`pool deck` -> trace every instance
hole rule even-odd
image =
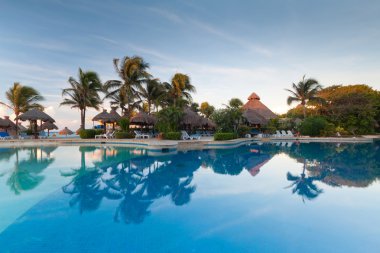
[[[178,141],[170,140],[148,139],[66,139],[40,139],[36,140],[32,139],[22,140],[12,140],[0,141],[0,147],[23,147],[57,145],[77,145],[75,146],[84,145],[107,145],[131,147],[141,148],[145,148],[152,151],[164,151],[199,149],[214,149],[233,148],[247,143],[256,142],[261,143],[270,142],[274,143],[287,142],[293,142],[306,143],[315,142],[338,143],[371,143],[376,139],[380,139],[380,135],[370,135],[372,136],[352,137],[347,138],[343,137],[336,138],[332,137],[292,137],[260,138],[243,138],[225,141],[215,141],[210,137],[205,137],[199,140]]]

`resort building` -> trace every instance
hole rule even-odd
[[[248,101],[242,107],[244,111],[243,116],[246,120],[248,125],[259,128],[263,125],[267,124],[270,119],[274,119],[278,116],[274,113],[265,105],[260,101],[260,97],[254,92],[248,97]]]

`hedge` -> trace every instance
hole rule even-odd
[[[235,133],[228,133],[218,132],[220,133],[215,133],[214,135],[214,139],[215,141],[220,140],[229,140],[236,139],[237,137]]]
[[[90,139],[95,138],[95,135],[97,135],[97,131],[94,129],[84,129],[79,131],[79,135],[81,139]]]
[[[181,138],[181,132],[168,132],[163,134],[163,138],[169,140],[180,140]]]
[[[115,138],[118,139],[131,139],[135,137],[135,136],[132,132],[120,131],[121,132],[116,132],[115,134]]]

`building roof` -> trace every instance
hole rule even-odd
[[[259,114],[268,121],[269,120],[277,117],[278,116],[274,113],[266,106],[260,101],[260,97],[255,93],[254,92],[248,97],[248,101],[242,106],[243,110],[252,110]]]

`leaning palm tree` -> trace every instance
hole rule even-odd
[[[6,97],[8,101],[8,104],[1,102],[0,103],[5,106],[12,110],[16,116],[16,125],[18,126],[18,116],[22,113],[34,108],[43,109],[43,106],[37,102],[44,100],[43,96],[41,96],[39,92],[33,88],[28,86],[24,86],[19,83],[14,83],[13,87],[10,88],[6,93]],[[16,129],[16,134],[18,131],[18,127]]]
[[[142,88],[143,83],[147,81],[151,76],[147,71],[149,64],[144,61],[141,57],[135,56],[131,57],[125,56],[120,63],[120,59],[114,59],[113,61],[115,69],[121,80],[110,80],[106,82],[104,87],[107,93],[105,98],[112,98],[119,93],[119,97],[123,97],[126,101],[127,109],[127,113],[130,114],[133,110],[135,104],[134,102],[138,96],[138,91],[143,89]]]
[[[288,106],[289,105],[290,105],[294,102],[300,102],[300,103],[303,108],[303,115],[305,119],[306,117],[306,106],[307,102],[312,101],[319,101],[322,99],[317,96],[318,91],[320,91],[322,87],[318,82],[317,80],[309,78],[310,79],[305,79],[305,76],[303,76],[302,80],[298,82],[298,84],[293,83],[292,88],[293,86],[293,90],[288,89],[284,89],[292,94],[287,99]]]
[[[80,128],[85,130],[85,122],[86,112],[87,108],[93,108],[99,110],[102,101],[98,93],[103,91],[102,84],[97,74],[97,73],[90,71],[84,72],[79,67],[79,80],[77,80],[72,77],[70,77],[68,81],[71,87],[62,90],[62,96],[67,96],[60,105],[64,105],[71,106],[71,108],[79,108],[81,115],[81,124]]]
[[[168,93],[169,97],[172,101],[171,101],[174,106],[178,106],[181,102],[186,101],[190,101],[193,99],[192,98],[190,93],[196,91],[195,87],[191,84],[190,77],[187,75],[180,73],[176,73],[173,77],[171,81],[171,83],[164,83],[166,89]]]
[[[146,85],[142,87],[142,88],[139,93],[139,96],[146,102],[147,106],[147,111],[149,115],[150,113],[153,105],[157,107],[159,105],[160,99],[163,95],[165,92],[163,85],[160,83],[158,79],[150,79],[146,81]]]

